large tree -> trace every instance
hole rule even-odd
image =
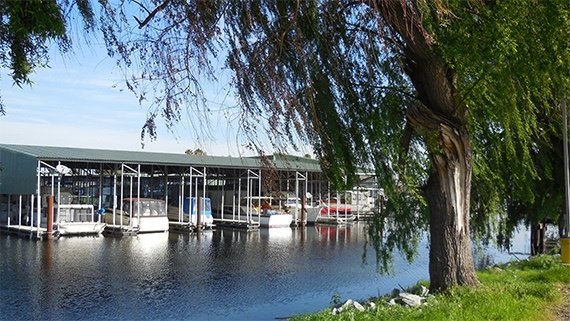
[[[444,290],[451,286],[477,284],[471,252],[470,205],[475,209],[477,221],[487,227],[489,214],[505,212],[506,200],[526,200],[536,194],[527,182],[538,181],[542,172],[537,169],[540,139],[551,145],[552,132],[541,125],[539,115],[553,115],[558,101],[556,94],[566,87],[570,59],[568,2],[510,1],[345,0],[249,1],[217,0],[127,0],[115,3],[101,1],[100,27],[108,45],[108,51],[126,71],[126,85],[142,100],[149,99],[156,107],[143,127],[147,134],[156,135],[154,121],[161,116],[171,125],[180,120],[181,111],[191,106],[203,116],[208,114],[201,87],[202,77],[215,80],[218,71],[215,60],[222,58],[230,70],[243,113],[241,120],[252,140],[259,135],[268,135],[277,146],[282,142],[279,137],[288,137],[291,144],[310,143],[329,177],[336,181],[351,184],[358,166],[373,166],[388,197],[386,216],[374,223],[369,234],[383,268],[389,260],[389,253],[397,247],[411,258],[424,230],[429,230],[431,289]],[[477,187],[472,190],[472,176]]]

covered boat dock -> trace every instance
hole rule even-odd
[[[172,205],[181,209],[185,198],[200,197],[211,199],[212,212],[221,214],[224,210],[239,211],[239,198],[270,194],[276,197],[293,197],[305,202],[314,202],[327,193],[328,184],[323,177],[318,161],[301,157],[275,154],[264,157],[229,157],[148,152],[41,146],[0,144],[0,226],[3,230],[18,231],[40,238],[52,232],[47,230],[48,196],[53,196],[53,216],[55,224],[65,221],[69,222],[99,223],[102,215],[115,215],[123,210],[122,200],[126,198],[146,198],[164,200],[166,206]],[[122,226],[122,219],[117,222],[113,220],[111,231],[130,234],[128,226]],[[293,223],[302,224],[302,215],[295,210]],[[228,225],[241,223],[237,220]],[[220,218],[216,223],[224,223]]]

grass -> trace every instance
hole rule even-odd
[[[557,291],[557,285],[570,286],[570,268],[561,264],[560,256],[545,255],[526,260],[520,261],[497,267],[490,268],[477,272],[481,285],[474,287],[456,287],[444,293],[429,297],[427,304],[419,307],[387,306],[386,297],[373,299],[377,306],[364,312],[352,309],[336,316],[332,315],[329,308],[316,314],[297,316],[291,320],[297,321],[314,320],[425,320],[474,320],[551,320],[555,317],[552,307],[563,303],[561,294]]]

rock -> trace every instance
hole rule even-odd
[[[390,306],[395,306],[397,304],[394,298],[393,298],[391,299],[386,303]]]
[[[419,306],[421,303],[421,297],[417,295],[405,292],[401,292],[398,297],[398,301],[403,305],[412,306]]]
[[[435,296],[432,294],[428,294],[425,298],[426,302],[436,302],[437,300],[436,301],[436,296]]]
[[[421,291],[419,295],[423,297],[426,297],[429,293],[429,289],[422,285],[421,288],[420,286]]]
[[[494,272],[498,274],[501,274],[505,272],[504,270],[496,266],[497,267],[493,267],[492,270]]]
[[[358,311],[363,312],[365,311],[365,309],[359,302],[355,301],[353,303],[353,307],[357,309]]]
[[[424,297],[428,295],[429,291],[429,289],[422,285],[415,285],[407,290],[408,292],[409,293],[417,295]]]
[[[370,301],[365,304],[370,308],[372,308],[372,309],[376,307],[376,304],[374,302]]]
[[[342,313],[345,310],[349,309],[354,308],[361,312],[365,312],[365,309],[359,302],[349,299],[339,307],[338,308],[336,307],[332,308],[331,313],[333,315],[338,315]],[[374,303],[371,302],[374,307]]]
[[[352,306],[354,301],[350,299],[348,299],[342,306],[342,308],[352,307],[350,306]]]
[[[396,288],[394,288],[391,293],[391,296],[395,298],[396,297],[400,294],[400,290]]]

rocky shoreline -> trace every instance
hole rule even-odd
[[[391,294],[380,298],[381,299],[376,298],[370,299],[363,303],[349,299],[341,303],[332,304],[331,313],[333,315],[338,315],[351,309],[355,309],[361,312],[375,308],[378,300],[383,300],[387,306],[393,306],[397,305],[414,307],[428,304],[429,300],[434,300],[435,296],[429,294],[429,289],[422,285],[418,285],[403,291],[398,289],[394,289]]]

